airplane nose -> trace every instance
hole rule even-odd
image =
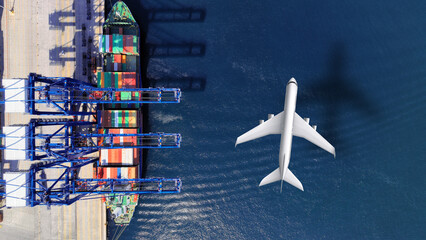
[[[297,81],[293,78],[291,78],[288,83],[288,84],[292,83],[296,84],[297,87]]]

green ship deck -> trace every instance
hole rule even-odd
[[[138,203],[139,196],[137,195],[120,195],[122,196],[107,197],[105,204],[106,204],[107,209],[109,209],[116,225],[126,225],[130,223],[131,219],[132,218],[136,207]]]
[[[105,25],[130,25],[138,28],[138,25],[131,12],[127,6],[123,1],[117,1],[119,2],[115,3],[110,12],[108,15],[107,19],[105,21]]]

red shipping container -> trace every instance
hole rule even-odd
[[[114,63],[121,63],[122,58],[121,55],[122,54],[114,54]]]
[[[109,38],[109,47],[108,52],[112,52],[113,46],[113,36],[111,35],[106,36]]]
[[[137,88],[137,84],[136,73],[134,72],[123,72],[122,75],[122,88]]]
[[[139,177],[138,172],[138,166],[133,166],[135,167],[99,167],[97,170],[98,173],[96,177],[99,179],[134,179]]]
[[[129,35],[124,35],[123,38],[123,52],[126,53],[133,53],[133,36]]]
[[[139,164],[140,149],[132,148],[121,148],[117,149],[100,149],[100,166],[133,166]],[[113,142],[114,146],[133,146],[137,144],[137,137],[133,136],[125,136],[121,137],[114,137]],[[105,130],[100,130],[101,133],[122,134],[135,134],[139,131],[136,129],[111,129]],[[106,144],[110,144],[110,139],[99,139],[100,143]]]

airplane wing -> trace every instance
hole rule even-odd
[[[304,138],[309,141],[321,148],[334,155],[334,157],[336,156],[335,149],[329,142],[325,139],[315,130],[304,120],[296,113],[294,115],[293,131],[293,135],[299,137]]]
[[[242,143],[268,135],[273,134],[281,134],[283,127],[282,128],[283,121],[284,111],[275,116],[259,125],[240,136],[237,139],[235,146],[241,143]]]

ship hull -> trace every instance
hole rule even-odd
[[[130,10],[124,2],[118,1],[114,5],[106,18],[103,28],[103,33],[99,38],[99,51],[101,58],[101,65],[96,74],[98,87],[105,88],[138,88],[142,87],[140,75],[140,45],[139,40],[140,38],[139,27]],[[139,178],[140,170],[142,163],[142,153],[140,149],[109,149],[99,152],[100,158],[100,162],[94,169],[94,177],[100,179],[106,179],[113,178],[126,179]],[[137,124],[141,116],[132,118],[134,111],[140,111],[140,104],[110,104],[104,106],[97,115],[100,117],[101,124],[104,129],[99,131],[116,132],[143,132],[142,124]],[[105,195],[104,199],[107,209],[109,209],[111,217],[116,225],[128,225],[132,218],[139,199],[139,195]],[[133,185],[123,186],[123,188],[137,190],[138,186]],[[125,141],[137,141],[129,138]],[[128,98],[132,98],[136,96],[125,96]],[[131,142],[124,144],[137,144]],[[124,96],[116,96],[119,98]]]

